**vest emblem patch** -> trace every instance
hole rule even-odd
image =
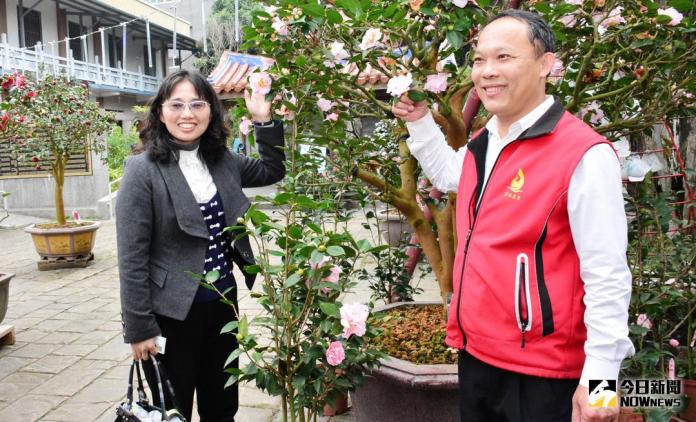
[[[516,200],[520,200],[521,196],[522,188],[525,182],[525,177],[524,173],[522,169],[518,169],[516,176],[512,179],[504,195],[508,198]]]

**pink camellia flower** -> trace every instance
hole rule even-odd
[[[77,210],[73,210],[71,214],[72,218],[75,222],[79,223],[81,220],[80,216]]]
[[[26,85],[26,77],[22,74],[17,74],[15,81],[15,87],[18,89],[23,89]]]
[[[590,122],[593,124],[598,124],[605,116],[605,115],[599,104],[595,100],[585,106],[580,110],[580,116],[583,117],[588,113],[592,113],[590,117]]]
[[[582,5],[583,1],[584,0],[566,0],[566,3],[574,5]]]
[[[446,91],[447,87],[447,80],[449,76],[449,73],[438,73],[436,74],[428,75],[424,89],[437,94],[438,93]]]
[[[291,110],[284,104],[282,104],[280,108],[275,110],[277,114],[281,116],[286,120],[288,121],[292,121],[295,117],[295,112]],[[288,102],[295,106],[297,105],[297,98],[293,96],[291,96],[288,100]]]
[[[328,114],[325,119],[325,121],[337,121],[339,117],[340,116],[336,113],[335,112]]]
[[[342,269],[336,265],[332,265],[330,274],[322,279],[322,281],[331,283],[338,284],[340,276]],[[326,288],[322,288],[322,293],[326,294],[330,293],[332,289],[328,287],[324,287]]]
[[[330,49],[335,61],[340,61],[346,59],[350,57],[348,52],[346,51],[344,47],[344,43],[343,43],[336,41],[331,44]]]
[[[372,28],[367,30],[362,39],[360,46],[361,50],[367,50],[378,46],[382,37],[382,33],[380,29]]]
[[[339,280],[340,274],[342,273],[342,269],[338,266],[334,264],[331,268],[331,273],[327,276],[322,279],[322,281],[324,281],[337,284]]]
[[[326,352],[326,357],[328,364],[332,366],[336,366],[342,363],[345,358],[345,351],[343,347],[342,342],[338,341],[334,341],[330,343],[330,344]]]
[[[466,7],[468,3],[472,3],[473,4],[478,5],[475,0],[453,0],[452,3],[455,6],[462,8]]]
[[[623,11],[623,7],[619,6],[613,8],[605,19],[601,21],[600,26],[605,29],[612,26],[617,25],[621,23],[626,23],[625,19],[621,15]]]
[[[413,81],[412,77],[410,73],[409,74],[394,77],[389,80],[387,86],[387,93],[388,93],[396,97],[400,96],[409,90],[411,85]]]
[[[672,7],[665,9],[658,9],[657,11],[658,15],[663,15],[671,17],[672,19],[668,24],[668,25],[673,26],[677,25],[682,21],[684,17],[683,14],[682,14]]]
[[[344,328],[342,336],[347,339],[352,335],[362,336],[366,333],[366,321],[370,311],[366,305],[359,303],[353,303],[351,304],[345,304],[340,308],[341,324]]]
[[[673,338],[669,340],[669,344],[673,347],[678,347],[680,343],[678,343],[680,342],[676,339]]]
[[[277,32],[275,33],[279,36],[284,37],[289,35],[289,30],[286,22],[282,20],[276,16],[275,18],[274,16],[271,27]]]
[[[320,110],[324,112],[326,112],[330,111],[334,104],[329,100],[319,97],[319,100],[317,101],[317,105]]]
[[[550,76],[553,77],[562,77],[564,72],[564,66],[563,61],[556,57],[552,68],[550,72]]]
[[[251,131],[252,125],[253,127],[253,123],[248,117],[244,116],[241,121],[239,125],[239,129],[242,134],[244,135],[248,135]]]
[[[576,26],[577,24],[577,16],[575,13],[571,13],[560,17],[559,21],[564,24],[565,27],[567,27],[571,28]]]
[[[269,93],[271,89],[272,81],[271,77],[265,72],[257,72],[249,75],[249,84],[254,94],[258,94],[265,95]]]
[[[652,324],[646,314],[641,314],[637,316],[636,324],[638,325],[645,328],[650,329],[652,328]]]

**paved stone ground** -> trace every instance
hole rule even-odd
[[[106,221],[98,232],[94,262],[86,268],[39,272],[36,267],[37,257],[29,236],[20,229],[0,229],[0,270],[16,274],[10,285],[9,309],[3,324],[13,324],[17,330],[16,345],[0,347],[0,421],[14,422],[37,421],[114,421],[114,408],[124,399],[129,363],[129,347],[122,342],[114,221]],[[279,399],[269,396],[250,385],[241,385],[240,390],[240,408],[237,421],[270,422],[279,419]],[[262,310],[241,286],[240,291],[240,307],[243,314],[256,315]],[[420,282],[425,292],[422,299],[437,299],[437,287],[431,276]],[[348,300],[366,302],[371,294],[367,286],[359,286]],[[350,223],[350,232],[366,237],[358,219]],[[332,419],[338,421],[352,421],[350,413]]]

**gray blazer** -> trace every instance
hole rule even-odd
[[[116,207],[118,257],[122,314],[125,343],[132,343],[142,341],[162,334],[155,318],[156,314],[183,321],[187,316],[199,285],[186,271],[202,274],[209,241],[209,233],[198,205],[175,159],[162,163],[151,161],[146,152],[127,159]],[[250,204],[241,187],[255,187],[269,185],[282,179],[284,175],[283,128],[279,121],[271,127],[254,128],[261,159],[254,159],[227,151],[217,163],[207,165],[222,200],[227,224],[234,225],[238,217],[243,216]],[[255,262],[248,238],[236,241],[232,253],[235,263],[241,268]],[[245,282],[250,289],[253,284],[254,276],[245,272]]]

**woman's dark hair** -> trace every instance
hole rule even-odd
[[[160,119],[163,104],[171,95],[176,86],[181,82],[188,81],[193,85],[198,96],[210,104],[210,122],[207,129],[203,134],[200,141],[199,152],[205,162],[214,162],[222,158],[226,149],[226,141],[229,135],[229,129],[225,126],[224,115],[224,109],[220,100],[210,84],[200,73],[186,70],[180,70],[169,75],[163,80],[155,97],[150,100],[149,104],[150,110],[144,121],[144,127],[140,133],[142,148],[148,152],[151,160],[161,162],[168,162],[171,157],[172,148],[170,144],[171,136],[165,125]]]

